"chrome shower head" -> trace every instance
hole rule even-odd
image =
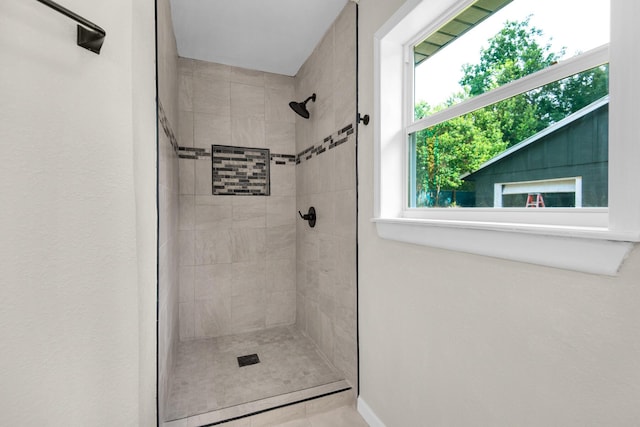
[[[295,112],[302,117],[306,119],[310,118],[310,114],[306,107],[307,102],[310,100],[314,102],[315,102],[316,98],[316,94],[314,92],[314,94],[302,102],[297,102],[293,101],[289,103],[289,105],[294,112]]]

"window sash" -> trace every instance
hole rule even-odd
[[[609,62],[609,44],[605,44],[579,55],[563,61],[539,71],[457,104],[445,110],[440,111],[417,121],[413,121],[413,114],[405,114],[412,122],[405,126],[406,136],[496,103],[515,96],[593,68]],[[413,84],[411,83],[410,96],[406,99],[405,105],[413,111],[414,106],[413,89]],[[411,82],[414,79],[406,79]]]

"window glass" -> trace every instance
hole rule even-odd
[[[429,112],[435,112],[514,80],[548,67],[560,60],[564,60],[609,42],[609,0],[561,0],[479,0],[414,46],[414,94],[415,106],[427,104]]]
[[[581,187],[571,191],[546,191],[542,196],[545,203],[537,203],[535,207],[608,207],[608,104],[609,82],[608,64],[603,64],[568,77],[490,104],[429,127],[418,122],[409,135],[409,164],[408,207],[532,207],[528,201],[531,194],[505,194],[499,197],[497,183],[564,179],[570,177],[580,177]],[[534,73],[545,73],[557,62],[589,51],[609,41],[609,0],[575,1],[484,0],[477,1],[414,47],[414,119],[419,120]]]

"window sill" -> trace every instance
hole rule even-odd
[[[546,266],[588,273],[615,276],[633,246],[633,242],[640,241],[640,236],[612,232],[606,228],[594,227],[577,227],[506,223],[403,218],[373,218],[378,234],[381,238],[415,244]]]

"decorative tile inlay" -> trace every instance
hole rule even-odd
[[[320,143],[316,145],[312,145],[308,148],[298,154],[296,158],[296,164],[300,164],[302,162],[310,159],[323,153],[328,149],[332,149],[339,145],[343,144],[351,139],[355,138],[353,124],[349,124],[326,138]]]
[[[351,141],[355,139],[355,130],[352,123],[335,132],[335,133],[324,138],[322,142],[313,145],[298,154],[285,154],[269,153],[269,149],[235,147],[214,145],[214,147],[226,147],[230,149],[249,150],[259,151],[268,153],[265,159],[270,159],[270,162],[264,162],[273,166],[288,166],[295,165],[319,155],[344,143]],[[161,116],[160,120],[165,130],[178,152],[179,157],[183,159],[188,159],[199,160],[203,159],[207,160],[212,158],[211,152],[205,148],[183,147],[178,147],[168,122],[164,116],[164,112],[161,108]]]
[[[269,149],[212,145],[211,151],[212,165],[212,195],[261,195],[268,196],[270,192],[270,154]]]
[[[179,147],[179,157],[183,159],[211,159],[211,153],[207,151],[207,150],[203,148],[185,147]]]
[[[278,154],[271,154],[271,161],[276,163],[274,164],[279,165],[295,165],[296,163],[296,155]]]
[[[162,104],[158,99],[158,119],[163,130],[165,134],[168,138],[175,152],[178,152],[179,148],[178,142],[167,117],[164,109]]]

